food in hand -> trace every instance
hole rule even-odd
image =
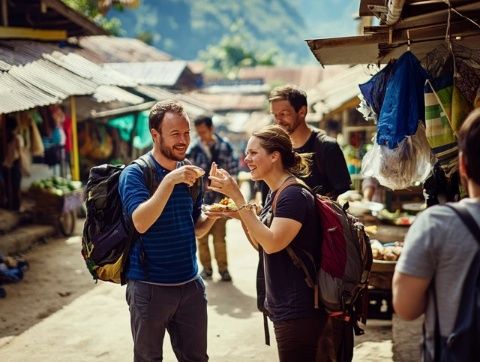
[[[209,175],[212,176],[216,176],[217,174],[217,166],[215,162],[213,162],[211,166]]]
[[[197,166],[194,166],[194,170],[196,174],[196,176],[197,178],[203,176],[205,174],[205,170],[204,170],[201,168]]]
[[[233,200],[227,197],[224,197],[220,202],[212,204],[207,207],[207,211],[214,212],[236,211],[237,211],[237,207]]]

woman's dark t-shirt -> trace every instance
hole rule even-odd
[[[311,317],[318,313],[314,308],[314,300],[313,289],[309,288],[305,281],[305,276],[303,271],[295,266],[287,251],[284,249],[278,252],[270,254],[263,252],[266,290],[265,307],[269,313],[272,321],[286,320]],[[277,202],[275,216],[296,220],[302,224],[300,231],[289,245],[304,262],[313,277],[316,272],[314,267],[319,265],[320,245],[320,239],[318,218],[315,208],[315,202],[312,194],[307,190],[298,186],[289,186],[283,190]],[[263,223],[269,226],[272,209],[272,201],[275,196],[275,192],[269,194],[260,217]],[[305,251],[316,258],[313,263],[305,253]]]

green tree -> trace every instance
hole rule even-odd
[[[260,65],[274,66],[276,63],[275,59],[279,52],[275,47],[262,52],[252,49],[248,37],[240,31],[243,25],[240,21],[231,26],[231,34],[224,35],[217,45],[209,45],[206,50],[200,52],[199,57],[206,65],[207,70],[219,72],[225,76],[232,79],[236,78],[240,68],[245,67],[250,67]]]
[[[109,33],[117,36],[122,35],[123,31],[121,21],[117,18],[108,18],[104,16],[97,0],[62,0],[64,3],[73,9],[81,13],[93,21],[104,29]],[[121,10],[123,9],[121,5],[115,5],[116,9]]]

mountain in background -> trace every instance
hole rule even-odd
[[[276,64],[314,63],[314,58],[304,40],[309,38],[350,35],[355,34],[355,23],[352,16],[359,6],[353,0],[247,0],[241,1],[229,0],[225,1],[211,0],[141,0],[139,8],[132,10],[128,9],[121,11],[113,9],[107,16],[120,18],[126,36],[146,39],[154,46],[180,59],[191,60],[198,59],[200,51],[206,50],[208,46],[218,44],[220,40],[226,36],[235,35],[240,32],[248,48],[260,54],[276,50],[278,54]]]

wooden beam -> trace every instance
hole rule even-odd
[[[107,35],[107,32],[102,28],[86,17],[72,9],[59,0],[41,0],[43,4],[61,14],[67,18],[74,23],[78,25],[91,35]]]
[[[8,26],[8,7],[7,0],[0,0],[2,1],[1,5],[2,15],[2,26]]]
[[[423,27],[431,24],[442,23],[446,23],[448,19],[448,7],[446,9],[424,14],[416,16],[409,17],[402,19],[394,25],[394,29],[403,29],[417,27]],[[470,12],[480,11],[480,2],[476,2],[452,7],[464,15],[471,17]],[[452,11],[452,20],[459,17]]]
[[[67,40],[67,32],[64,30],[49,30],[37,29],[18,27],[0,27],[0,39],[22,39],[45,40],[53,41],[56,40]]]
[[[72,179],[76,181],[80,180],[79,152],[78,145],[78,130],[77,119],[76,100],[74,95],[70,99],[70,113],[72,121],[72,147],[71,160],[70,160],[72,167]]]
[[[361,0],[359,6],[359,16],[374,16],[374,15],[367,6],[371,5],[382,6],[386,6],[386,1],[384,0]]]
[[[94,110],[91,111],[90,114],[93,119],[97,119],[101,118],[117,116],[129,113],[134,113],[143,111],[151,108],[158,101],[150,101],[138,105],[128,106],[120,108],[98,112]]]

